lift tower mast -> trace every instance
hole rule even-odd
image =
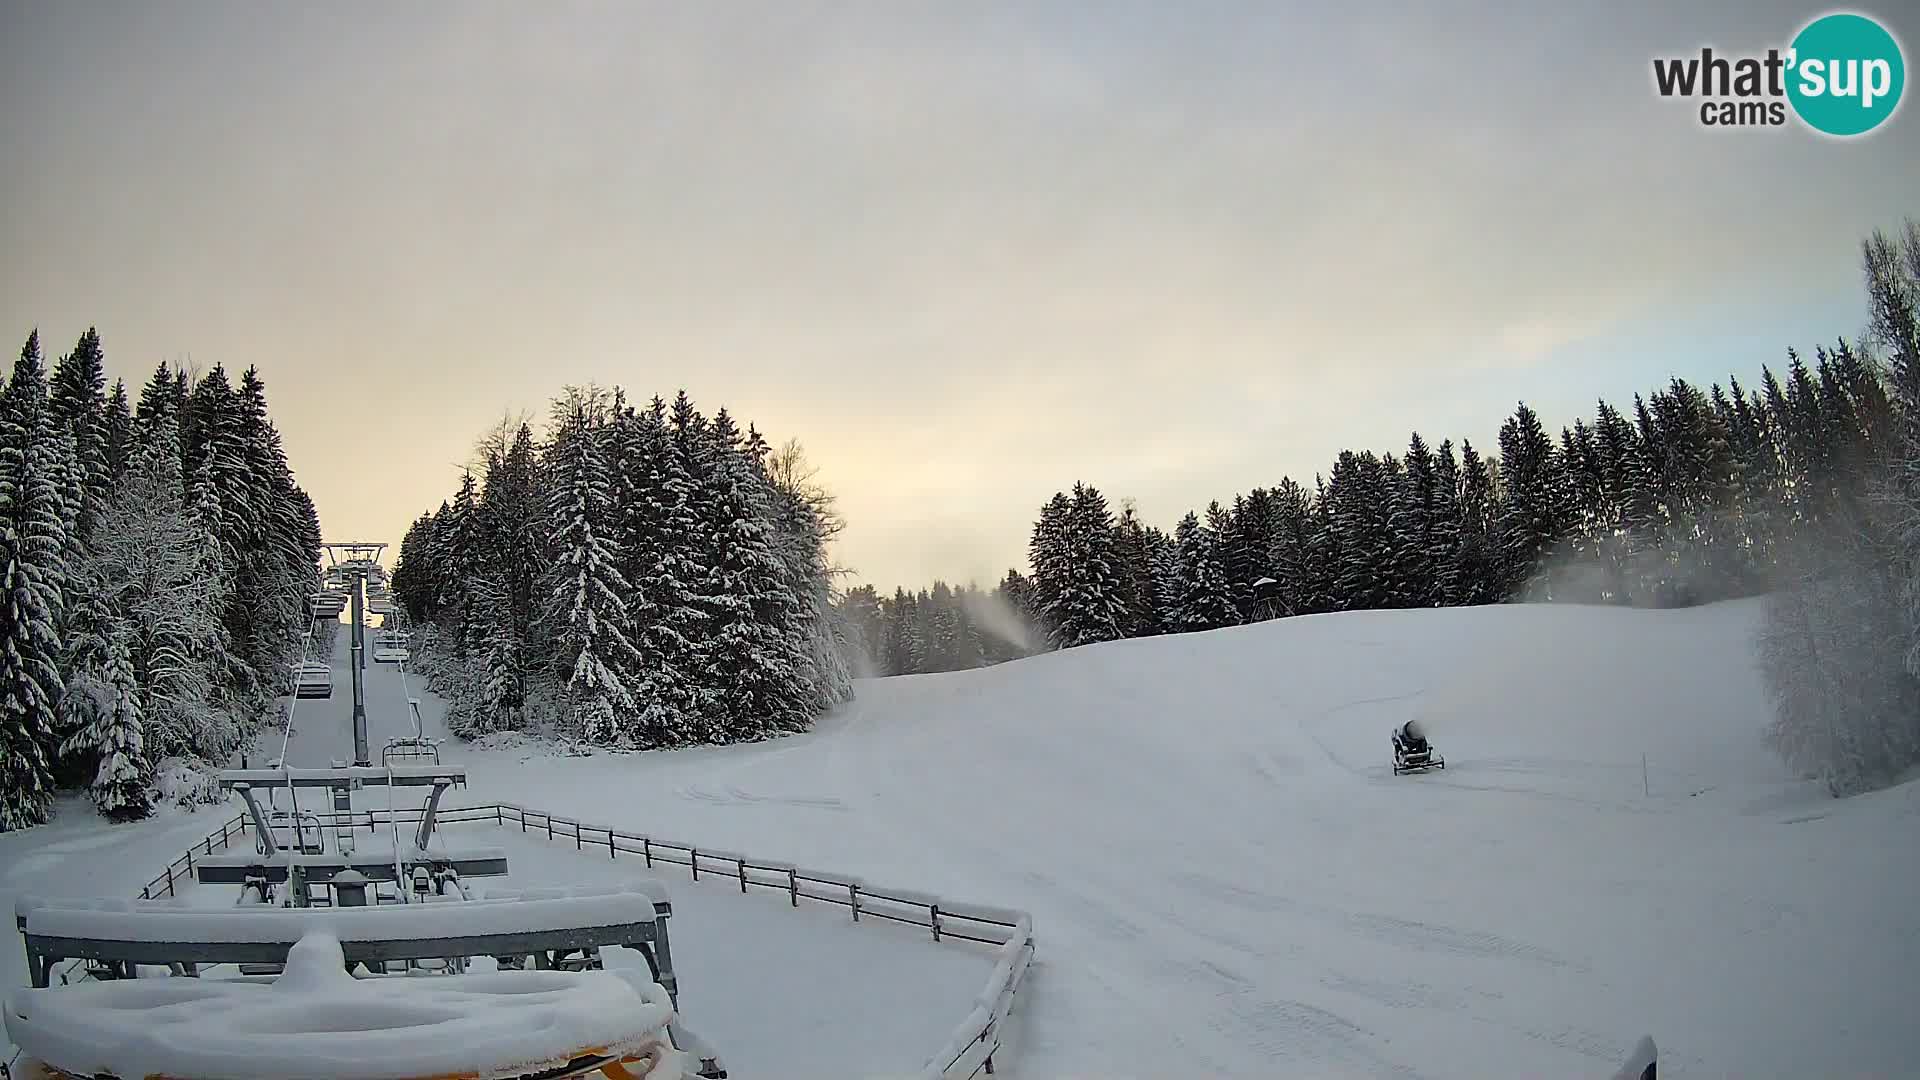
[[[364,673],[366,660],[365,649],[365,591],[369,573],[378,567],[378,561],[387,544],[375,542],[323,543],[334,566],[352,573],[353,582],[350,593],[351,639],[352,731],[355,766],[371,766],[370,751],[365,704]]]

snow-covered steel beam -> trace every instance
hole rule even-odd
[[[657,916],[652,897],[637,891],[550,899],[330,908],[239,907],[226,909],[109,911],[49,904],[29,912],[24,939],[36,974],[72,958],[141,965],[284,963],[295,942],[318,929],[339,938],[348,961],[358,963],[482,956],[533,956],[608,946],[646,947],[669,977],[670,954],[663,948],[666,920]]]
[[[461,788],[466,783],[467,775],[464,765],[370,767],[352,766],[333,768],[245,769],[221,771],[220,782],[223,790],[232,790],[243,784],[256,788],[283,787],[329,788],[338,786],[371,787],[383,786],[410,787],[429,787],[442,782]]]
[[[262,878],[272,884],[287,881],[289,865],[299,865],[308,882],[316,884],[331,880],[334,875],[351,869],[372,881],[398,881],[399,873],[392,855],[311,855],[283,852],[268,857],[252,853],[207,856],[196,861],[192,869],[199,884],[232,885],[245,884],[249,879]],[[470,848],[401,857],[402,866],[420,865],[451,868],[463,878],[505,876],[508,872],[507,854],[500,848]]]

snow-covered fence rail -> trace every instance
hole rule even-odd
[[[141,888],[139,899],[152,900],[176,895],[176,882],[193,879],[194,858],[201,855],[210,856],[216,851],[228,848],[235,836],[248,834],[251,827],[243,814],[226,821],[217,832],[212,832],[200,843],[188,848],[184,854],[169,864],[164,871]]]
[[[997,946],[996,966],[968,1016],[957,1025],[947,1044],[929,1059],[918,1080],[966,1080],[993,1071],[993,1056],[1001,1047],[1001,1034],[1035,948],[1030,915],[1020,911],[954,902],[912,890],[873,886],[858,878],[589,824],[543,811],[502,803],[492,807],[498,826],[518,825],[523,833],[536,833],[555,841],[573,840],[580,852],[606,851],[609,858],[638,854],[649,868],[657,863],[688,868],[692,878],[735,881],[743,894],[753,888],[785,892],[795,908],[802,899],[846,908],[855,922],[866,917],[926,928],[936,941],[961,940]]]
[[[579,852],[640,857],[645,866],[668,865],[686,868],[694,880],[735,881],[743,894],[754,888],[785,893],[793,907],[803,900],[846,908],[855,922],[868,918],[925,928],[936,941],[968,941],[996,946],[996,965],[968,1016],[957,1025],[947,1044],[928,1060],[917,1080],[966,1080],[994,1072],[993,1055],[1000,1049],[1002,1031],[1035,949],[1031,916],[1016,910],[956,902],[912,890],[871,885],[854,876],[807,868],[596,825],[508,803],[438,809],[439,824],[486,822],[559,842],[573,840]],[[229,846],[234,837],[251,832],[249,819],[238,815],[191,849],[141,890],[142,900],[174,895],[177,881],[193,878],[194,859]],[[423,807],[313,813],[325,828],[375,831],[420,820]]]

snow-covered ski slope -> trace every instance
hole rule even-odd
[[[1761,742],[1770,710],[1748,645],[1761,608],[1751,602],[1666,612],[1547,606],[1341,614],[1071,650],[974,672],[862,682],[857,700],[809,735],[753,747],[564,759],[527,749],[466,752],[475,791],[509,791],[529,805],[1032,911],[1039,948],[998,1075],[1029,1078],[1198,1076],[1609,1077],[1644,1032],[1660,1041],[1663,1076],[1903,1075],[1920,1052],[1913,1002],[1920,999],[1920,784],[1839,803],[1789,776]],[[1389,774],[1389,729],[1419,715],[1448,768],[1414,777]]]
[[[1040,947],[996,1075],[1018,1078],[1611,1076],[1643,1032],[1659,1039],[1663,1077],[1907,1075],[1920,1046],[1911,1003],[1920,997],[1920,784],[1839,803],[1787,774],[1760,741],[1770,711],[1748,645],[1760,608],[1752,602],[1666,612],[1535,606],[1323,616],[1051,654],[983,671],[861,682],[858,699],[803,737],[744,747],[574,758],[530,744],[447,748],[471,772],[467,803],[507,800],[579,818],[1031,911]],[[832,916],[668,874],[677,920],[707,920],[715,931],[675,948],[689,988],[688,1015],[743,1076],[885,1076],[910,1072],[963,1011],[984,966],[930,945],[833,941]],[[38,846],[0,836],[0,886],[76,873],[91,892],[126,893],[154,871],[136,860],[118,883],[92,857],[129,855],[132,842],[58,823]],[[1413,715],[1423,719],[1448,768],[1420,776],[1390,775],[1388,730]],[[846,962],[774,988],[759,974],[751,1009],[716,1000],[730,966],[760,973],[829,962],[819,943]],[[349,753],[336,714],[302,702],[294,761]],[[397,674],[369,669],[369,709],[376,747],[403,727]],[[787,1023],[765,1003],[804,994],[830,991],[854,1016],[808,1009],[809,1024]],[[170,859],[202,820],[133,826],[157,836],[152,866]],[[570,875],[576,854],[515,850],[515,865]],[[909,1037],[866,1046],[908,1013],[927,1018]],[[766,955],[786,926],[807,937],[791,958]],[[850,1069],[821,1071],[838,1044],[863,1060]],[[726,919],[752,920],[735,949],[723,946]]]

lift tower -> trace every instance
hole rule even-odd
[[[387,544],[377,542],[343,542],[322,544],[334,566],[352,574],[352,585],[350,591],[351,641],[352,730],[354,749],[354,766],[371,766],[370,750],[365,707],[364,674],[366,661],[365,646],[365,591],[369,573],[378,566],[378,561]]]

